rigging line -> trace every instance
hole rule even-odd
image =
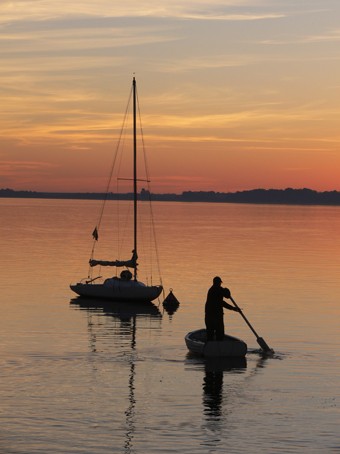
[[[108,198],[109,190],[111,183],[112,177],[116,163],[117,157],[120,149],[120,145],[122,140],[123,133],[125,130],[125,125],[127,121],[128,112],[131,101],[132,95],[132,87],[130,93],[128,100],[123,118],[122,124],[119,135],[113,160],[112,163],[110,172],[108,180],[106,187],[105,196],[100,210],[98,219],[97,224],[95,229],[98,234],[102,219],[106,204]],[[91,253],[90,256],[90,260],[93,259],[97,241],[95,238],[93,240]],[[93,269],[89,264],[88,274],[88,278],[92,278],[93,273]]]
[[[111,184],[112,177],[116,163],[118,154],[122,140],[123,134],[125,130],[125,126],[127,121],[129,107],[131,102],[132,92],[132,87],[130,93],[126,107],[120,132],[118,139],[114,156],[105,192],[105,196],[100,210],[98,219],[96,227],[98,233],[103,215],[107,200],[108,200],[109,189]],[[96,244],[96,239],[94,239],[91,254],[91,258],[93,258],[95,248]]]
[[[137,90],[136,92],[137,103],[138,109],[138,115],[140,131],[141,135],[142,147],[143,152],[144,162],[146,177],[146,181],[149,182],[150,180],[148,166],[147,158],[146,153],[146,148],[144,138],[142,123],[141,116],[139,100]]]
[[[123,156],[125,152],[125,148],[127,140],[128,130],[127,132],[128,127],[124,127],[124,135],[121,141],[120,150],[118,158],[116,176],[117,174],[116,183],[116,195],[117,193],[116,202],[116,207],[117,227],[116,231],[117,233],[116,246],[118,254],[118,260],[121,256],[121,252],[123,248],[123,242],[121,241],[122,235],[126,231],[121,227],[125,225],[122,221],[122,217],[121,213],[122,213],[120,204],[123,199],[121,197],[121,193],[120,180],[123,180],[118,176],[120,175],[123,161]],[[130,108],[130,100],[127,107]],[[126,115],[128,114],[126,110]]]
[[[145,204],[143,202],[143,208],[139,210],[140,215],[139,216],[140,221],[138,226],[139,230],[139,236],[141,240],[139,242],[141,254],[142,257],[148,257],[148,261],[143,263],[143,268],[145,272],[147,271],[146,279],[152,278],[154,266],[156,251],[154,237],[152,234],[151,223],[151,212],[149,208],[149,205],[146,200]]]
[[[127,119],[129,106],[130,104],[132,93],[132,89],[131,89],[123,120],[122,126],[120,132],[113,161],[111,166],[111,170],[109,176],[108,182],[106,188],[105,197],[100,214],[97,227],[99,228],[102,218],[105,206],[108,196],[109,190],[111,183],[112,177],[116,162],[120,145],[122,139],[123,133],[125,130],[125,126]]]
[[[148,192],[148,197],[150,213],[152,230],[154,240],[156,256],[157,267],[160,280],[162,285],[162,279],[161,275],[159,255],[158,248],[156,233],[154,217],[151,201],[151,184],[149,173],[147,158],[142,124],[140,108],[138,93],[136,88],[136,95],[138,111],[138,116],[141,135],[142,146],[146,176],[146,181]]]
[[[119,239],[119,244],[117,244],[118,258],[119,258],[124,250],[127,243],[128,243],[129,227],[132,216],[132,201],[127,200],[126,203],[126,209],[120,211],[120,207],[118,203],[119,217],[119,221],[118,219],[119,225],[118,231]]]
[[[162,277],[161,273],[159,255],[158,243],[157,241],[155,223],[154,218],[152,205],[151,202],[151,192],[149,188],[149,184],[148,183],[149,199],[149,204],[151,215],[151,223],[154,240],[155,245],[156,259],[157,267],[160,280],[160,284],[163,285],[162,281]]]

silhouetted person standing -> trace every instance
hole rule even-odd
[[[225,308],[233,311],[240,312],[237,308],[229,304],[222,299],[225,298],[230,298],[231,294],[229,289],[221,287],[222,281],[220,277],[216,276],[213,280],[213,286],[209,289],[205,306],[205,321],[207,333],[207,341],[214,340],[223,340],[224,336],[224,331],[223,308]]]

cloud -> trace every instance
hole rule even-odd
[[[306,43],[327,42],[336,42],[340,41],[340,30],[338,29],[334,30],[328,31],[323,34],[307,36],[302,41]]]
[[[199,20],[215,20],[242,21],[272,19],[284,17],[283,12],[274,12],[270,2],[268,6],[269,11],[265,11],[266,4],[260,4],[260,7],[254,7],[254,2],[250,0],[214,0],[210,1],[204,0],[174,0],[170,2],[166,0],[145,0],[141,2],[137,0],[126,0],[122,2],[112,2],[112,0],[100,0],[96,2],[85,2],[78,0],[61,0],[53,2],[52,0],[2,0],[0,8],[0,23],[37,20],[42,21],[58,18],[73,17],[114,17],[118,18],[139,17],[169,18]]]
[[[295,33],[295,37],[290,36],[285,39],[268,39],[259,41],[260,44],[267,45],[285,46],[289,45],[300,44],[305,44],[323,43],[340,42],[340,29],[336,29],[334,30],[328,30],[323,33],[313,35],[303,36],[299,33]]]
[[[27,173],[44,174],[54,168],[58,167],[57,165],[49,162],[20,161],[0,161],[0,174],[7,177],[12,176],[26,175]]]

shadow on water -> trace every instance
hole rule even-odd
[[[129,337],[130,355],[123,357],[129,362],[129,376],[127,380],[128,392],[128,404],[125,413],[125,439],[122,453],[129,454],[135,451],[133,445],[135,429],[136,409],[135,384],[137,369],[137,357],[136,353],[137,339],[137,324],[149,321],[147,327],[151,328],[150,321],[156,322],[159,327],[163,316],[156,305],[152,303],[134,304],[136,303],[115,302],[115,303],[78,297],[69,301],[72,308],[84,311],[88,314],[88,330],[90,338],[91,350],[97,352],[98,333],[106,329],[111,340],[118,334],[119,339]],[[111,322],[104,327],[100,320],[102,317]],[[111,332],[113,327],[115,334],[114,337]],[[96,322],[93,317],[98,317]],[[141,325],[141,329],[146,326]]]

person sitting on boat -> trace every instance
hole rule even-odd
[[[223,340],[224,336],[224,329],[223,308],[234,311],[239,312],[239,309],[225,302],[223,298],[230,298],[231,296],[230,290],[221,286],[222,282],[221,277],[217,276],[213,278],[213,284],[208,291],[205,306],[205,320],[207,335],[207,341],[216,340]]]

